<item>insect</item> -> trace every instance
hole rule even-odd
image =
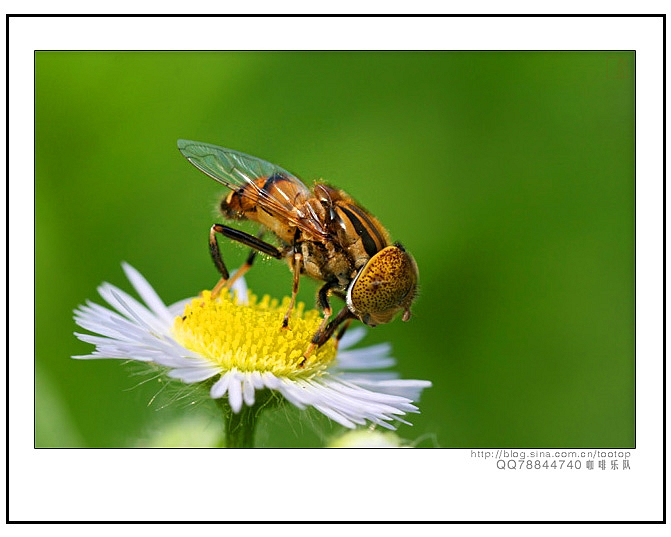
[[[287,261],[293,273],[292,297],[281,327],[287,328],[298,290],[301,274],[323,282],[317,294],[317,302],[324,316],[305,353],[305,359],[317,348],[329,340],[340,326],[336,341],[340,338],[354,318],[370,326],[387,323],[402,311],[402,321],[408,321],[411,315],[410,308],[417,294],[418,272],[415,260],[398,242],[391,244],[388,233],[377,219],[359,205],[343,191],[319,182],[310,189],[293,174],[269,162],[232,150],[201,142],[178,140],[178,149],[195,167],[230,189],[219,205],[220,212],[226,220],[250,220],[260,224],[260,233],[256,236],[216,222],[211,228],[209,238],[210,253],[221,278],[212,293],[213,297],[251,267],[257,252]],[[250,255],[235,275],[231,278],[223,260],[217,240],[217,233],[250,247]],[[332,320],[331,294],[345,300],[345,305]],[[279,247],[262,240],[264,232],[271,232],[280,242]]]

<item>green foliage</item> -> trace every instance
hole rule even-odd
[[[73,361],[69,356],[91,352],[91,347],[73,338],[72,308],[90,298],[98,301],[95,289],[104,279],[129,290],[119,264],[124,259],[140,270],[168,303],[213,286],[217,278],[206,245],[221,187],[198,172],[177,152],[177,138],[195,139],[232,148],[272,161],[309,181],[322,177],[349,192],[374,213],[418,260],[421,292],[410,323],[396,322],[370,330],[365,342],[392,341],[402,376],[433,381],[409,427],[398,432],[405,439],[434,433],[438,445],[448,447],[634,446],[634,53],[583,52],[234,52],[228,53],[36,52],[36,105],[36,445],[135,446],[157,419],[217,411],[163,400],[158,383],[141,381],[118,361]],[[291,272],[279,262],[263,260],[249,273],[248,283],[257,294],[287,295],[291,288]],[[270,445],[321,445],[313,424],[288,426],[276,415],[259,434]],[[240,265],[246,256],[244,248],[222,243],[228,266]],[[299,299],[314,304],[315,284],[304,281]]]

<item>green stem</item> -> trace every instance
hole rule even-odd
[[[216,400],[221,410],[223,415],[225,438],[225,447],[230,448],[254,448],[254,436],[257,422],[263,408],[267,405],[269,397],[269,390],[256,391],[256,400],[254,405],[250,407],[244,404],[238,413],[233,412],[231,408],[227,396]]]

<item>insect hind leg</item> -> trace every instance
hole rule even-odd
[[[235,280],[248,271],[251,267],[258,252],[261,252],[265,254],[278,259],[282,259],[285,255],[281,251],[274,246],[263,241],[261,238],[221,224],[214,224],[210,230],[209,241],[210,253],[216,267],[222,277],[212,290],[212,298],[216,298],[222,289],[231,287]],[[217,233],[222,235],[230,239],[250,247],[252,249],[246,261],[235,274],[231,277],[221,254],[217,239]]]

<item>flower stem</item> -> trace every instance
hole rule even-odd
[[[253,406],[242,405],[242,407],[238,413],[233,412],[231,408],[227,396],[216,400],[223,414],[225,438],[225,447],[230,448],[254,448],[254,436],[257,422],[262,410],[268,403],[269,389],[256,392],[257,400]]]

